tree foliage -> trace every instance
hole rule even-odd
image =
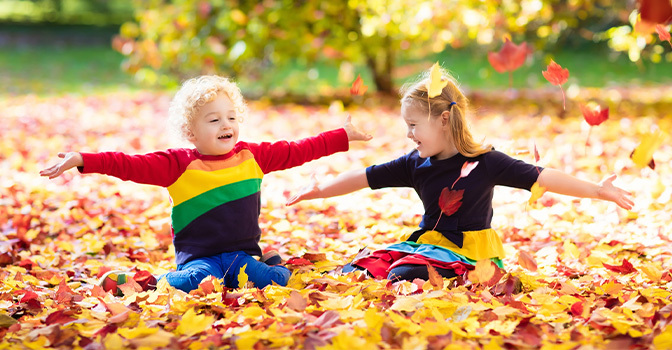
[[[643,48],[637,40],[633,43],[624,38],[623,31],[615,28],[628,25],[628,19],[637,14],[635,4],[600,0],[582,0],[568,1],[536,0],[516,1],[512,0],[452,1],[423,0],[411,2],[403,0],[296,1],[280,0],[251,1],[235,0],[142,0],[137,2],[136,21],[125,23],[112,45],[128,57],[124,68],[152,82],[209,73],[218,73],[255,79],[268,70],[291,61],[308,65],[322,61],[340,68],[340,74],[354,78],[354,65],[365,65],[370,71],[377,89],[389,93],[393,91],[392,76],[400,60],[430,56],[448,49],[477,46],[487,50],[496,50],[506,36],[518,41],[528,41],[535,50],[550,51],[569,46],[581,48],[606,39],[616,51],[632,50],[632,44],[641,52]]]

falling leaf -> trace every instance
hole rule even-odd
[[[536,272],[538,268],[535,260],[533,256],[525,251],[519,251],[518,263],[524,268],[530,271],[535,272]]]
[[[241,267],[237,278],[238,280],[238,288],[245,288],[247,284],[248,280],[248,276],[245,272],[247,265],[246,263],[245,265]]]
[[[623,259],[621,265],[611,265],[603,263],[604,267],[611,271],[618,272],[624,274],[632,273],[637,271],[633,266],[627,259]]]
[[[442,78],[438,62],[436,62],[432,67],[430,73],[429,81],[427,83],[426,87],[428,91],[428,97],[433,98],[441,94],[444,87],[448,84],[448,80]]]
[[[350,89],[350,93],[353,95],[360,95],[360,96],[365,94],[368,88],[368,86],[364,85],[360,75],[358,75],[356,79],[353,83]]]
[[[651,133],[647,133],[643,138],[639,146],[636,148],[631,156],[633,162],[641,168],[648,166],[649,162],[653,160],[653,154],[662,144],[666,137],[666,134],[660,130],[657,130]],[[652,168],[655,168],[655,164],[653,164]]]
[[[460,190],[450,190],[446,186],[442,191],[439,198],[439,205],[442,211],[445,215],[450,216],[456,212],[460,207],[462,203],[461,201],[463,197],[464,189]]]
[[[538,163],[540,159],[540,155],[537,148],[536,143],[534,145],[534,155],[535,163]]]
[[[672,44],[670,32],[667,31],[662,25],[658,24],[657,24],[655,28],[660,40],[663,41],[668,41],[672,47]]]
[[[581,105],[581,110],[585,120],[588,124],[592,126],[596,126],[607,120],[609,116],[609,108],[602,109],[602,107],[598,104],[594,104],[592,105]]]
[[[525,62],[527,57],[531,52],[531,51],[526,42],[516,45],[507,37],[499,52],[488,52],[488,61],[496,71],[500,73],[509,72],[509,85],[512,86],[512,72],[518,69]]]
[[[459,177],[455,180],[451,187],[451,189],[452,189],[459,179],[462,178],[467,177],[473,169],[477,166],[479,162],[477,161],[473,162],[465,161],[461,169],[461,173]]]
[[[476,264],[474,270],[469,271],[468,275],[468,279],[474,283],[484,283],[490,280],[495,274],[496,266],[489,260],[485,259],[483,260],[479,260]]]
[[[542,74],[551,84],[559,86],[561,90],[563,98],[563,109],[565,109],[565,98],[564,91],[561,86],[563,84],[568,81],[569,73],[568,69],[562,67],[552,60],[547,67],[547,70],[542,72]]]
[[[535,182],[530,189],[531,195],[528,201],[529,204],[532,204],[540,198],[541,198],[546,191],[546,188],[542,186],[537,182]]]

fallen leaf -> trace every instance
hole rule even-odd
[[[484,283],[490,280],[495,274],[496,266],[489,260],[485,259],[484,260],[480,260],[476,262],[475,269],[468,272],[468,278],[471,282],[476,283]]]
[[[287,307],[288,307],[293,310],[299,312],[301,312],[305,310],[308,304],[306,299],[298,292],[294,290],[290,292],[290,295],[287,301]]]
[[[442,276],[438,273],[434,267],[429,264],[427,264],[428,273],[429,277],[429,281],[436,291],[437,290],[442,290],[444,285],[444,281]]]
[[[604,267],[611,271],[618,272],[623,274],[627,274],[632,273],[637,271],[633,266],[627,259],[623,259],[621,265],[611,265],[604,263],[603,264]]]
[[[538,268],[535,260],[533,256],[526,252],[521,250],[517,253],[519,254],[518,261],[519,265],[528,270],[534,272],[536,272]]]
[[[248,276],[245,272],[247,265],[246,263],[245,265],[241,267],[237,278],[238,280],[238,288],[245,288],[247,285],[248,280]]]
[[[195,312],[194,308],[189,308],[182,317],[178,327],[174,330],[178,333],[187,336],[192,336],[199,333],[203,332],[211,326],[215,319],[213,316],[209,316],[204,314],[199,315]]]

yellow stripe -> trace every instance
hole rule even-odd
[[[476,261],[481,260],[495,258],[503,259],[505,255],[502,243],[500,237],[493,228],[475,231],[464,231],[463,247],[461,249],[440,233],[436,231],[428,231],[419,237],[416,243],[426,244],[430,244],[442,247]]]
[[[173,202],[173,206],[177,206],[181,203],[208,191],[223,186],[250,179],[263,179],[263,173],[256,161],[252,158],[244,161],[236,166],[213,171],[195,170],[186,170],[175,183],[168,187],[169,193]]]

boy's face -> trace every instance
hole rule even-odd
[[[201,155],[222,155],[231,151],[237,142],[239,133],[239,124],[233,104],[226,93],[219,93],[216,98],[202,106],[196,114],[191,124],[191,133],[189,140],[196,148]]]

